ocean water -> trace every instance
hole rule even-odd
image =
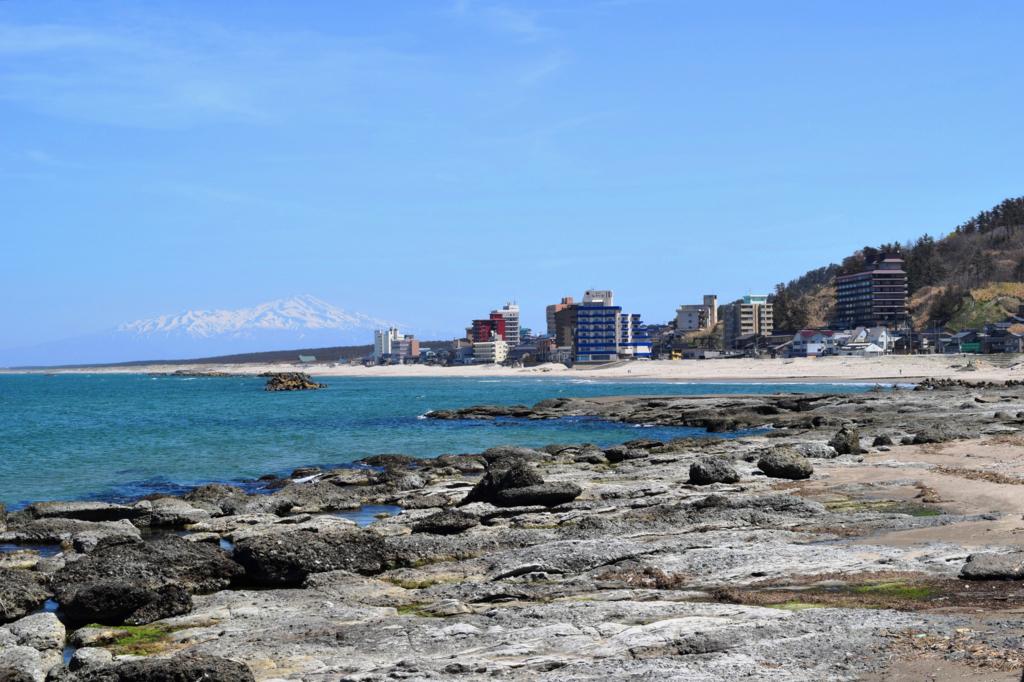
[[[190,378],[137,375],[0,375],[0,501],[15,509],[31,501],[63,499],[124,500],[154,492],[179,492],[185,487],[210,482],[243,482],[268,473],[283,474],[304,465],[336,466],[378,453],[402,453],[417,456],[475,452],[500,444],[539,446],[552,443],[590,442],[605,446],[638,437],[668,438],[704,434],[699,429],[642,427],[582,419],[546,421],[434,421],[420,417],[429,410],[463,407],[482,403],[531,404],[546,398],[615,395],[686,395],[720,393],[863,391],[871,387],[853,384],[705,384],[583,381],[559,378],[324,378],[326,391],[266,393],[261,378]]]

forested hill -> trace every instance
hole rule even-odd
[[[811,271],[788,283],[776,285],[775,294],[775,325],[778,330],[795,331],[803,328],[828,326],[834,307],[834,282],[836,276],[860,271],[866,259],[885,252],[899,252],[906,261],[909,284],[911,313],[917,328],[933,327],[966,328],[1004,319],[1008,313],[1015,313],[1024,298],[1024,196],[1007,200],[959,225],[945,237],[936,239],[926,234],[913,242],[885,244],[864,248],[845,258],[841,264],[833,264]]]

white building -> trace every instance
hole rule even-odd
[[[680,332],[698,331],[704,329],[713,329],[717,324],[718,320],[717,313],[718,307],[716,295],[704,295],[702,304],[688,305],[682,305],[677,309],[676,322],[676,329]]]
[[[390,356],[394,350],[396,343],[402,340],[402,336],[398,328],[394,327],[385,330],[375,330],[374,335],[374,342],[373,359],[379,363],[383,356]]]
[[[505,319],[505,332],[504,339],[510,347],[514,347],[520,344],[520,308],[515,302],[508,302],[499,310],[492,311],[493,314],[499,314]]]
[[[474,363],[478,364],[499,364],[504,362],[508,358],[509,344],[501,338],[483,342],[475,342],[473,345]]]

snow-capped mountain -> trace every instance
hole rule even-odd
[[[367,331],[395,325],[393,321],[386,321],[360,313],[349,313],[312,295],[303,295],[263,303],[250,308],[234,310],[190,310],[172,315],[162,315],[154,318],[138,320],[120,325],[117,331],[141,336],[164,334],[182,334],[195,338],[209,338],[219,336],[241,337],[269,330],[298,332],[318,330],[332,330],[341,331],[362,330]]]
[[[128,322],[113,329],[81,337],[0,352],[0,366],[92,364],[153,360],[187,359],[263,351],[372,344],[374,329],[397,326],[408,334],[416,331],[390,321],[359,313],[349,313],[310,294],[266,302],[243,309],[191,310]]]

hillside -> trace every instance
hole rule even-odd
[[[788,331],[828,325],[834,307],[834,279],[838,275],[856,272],[862,268],[865,259],[883,252],[900,252],[907,264],[911,314],[916,328],[947,328],[953,330],[978,326],[1003,319],[1024,301],[1024,203],[1024,196],[1007,200],[959,225],[943,238],[936,239],[926,234],[913,242],[884,244],[875,247],[867,246],[845,258],[841,262],[811,271],[796,279],[776,286],[774,302],[776,329]]]

